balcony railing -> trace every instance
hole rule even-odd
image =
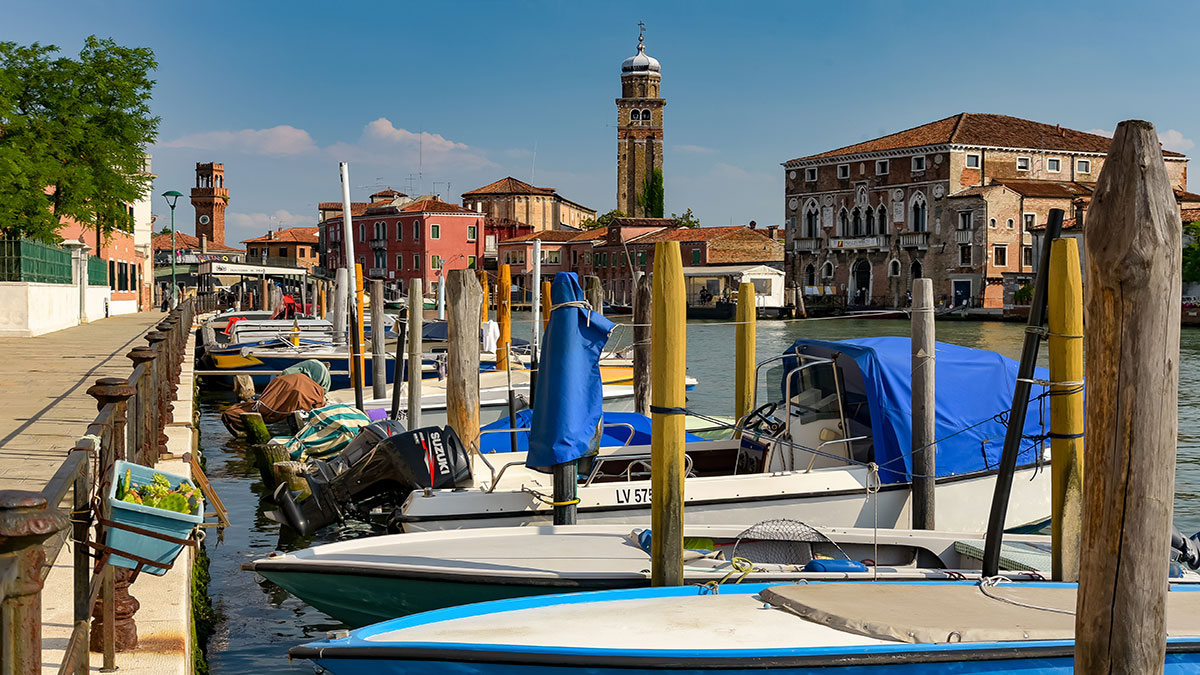
[[[368,277],[383,279],[388,277],[388,272],[387,268],[377,268],[373,267],[368,270]]]
[[[900,246],[903,248],[916,248],[920,250],[925,250],[928,248],[929,236],[929,232],[910,232],[900,234]]]
[[[373,250],[386,250],[388,245],[387,239],[383,238],[372,238],[369,242],[369,248]]]
[[[821,238],[799,238],[793,240],[794,250],[798,252],[814,252],[820,250],[821,246]]]
[[[955,231],[955,241],[959,244],[967,244],[972,243],[974,236],[974,231],[969,229],[960,229]]]
[[[837,237],[830,240],[829,248],[832,250],[859,250],[886,249],[888,245],[888,234],[856,237]]]

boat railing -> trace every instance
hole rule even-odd
[[[815,451],[810,451],[810,459],[804,473],[811,473],[816,459],[823,453],[823,449],[827,446],[846,443],[851,443],[857,441],[870,439],[870,436],[863,436],[825,441],[819,444]],[[847,454],[849,457],[849,448],[847,448]]]
[[[491,475],[491,482],[485,492],[489,494],[493,492],[498,484],[500,479],[508,468],[517,465],[522,465],[526,462],[522,460],[507,463],[501,466],[498,472],[487,458],[485,453],[479,451],[477,446],[475,452],[488,468]],[[615,422],[602,424],[602,428],[627,428],[629,433],[620,448],[628,447],[636,431],[632,424]],[[480,435],[502,433],[512,434],[531,431],[530,427],[520,428],[491,429],[481,430]],[[598,458],[597,465],[601,464],[604,458]],[[590,484],[592,476],[590,475],[585,485]]]

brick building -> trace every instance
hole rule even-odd
[[[1004,115],[963,113],[887,136],[785,162],[785,211],[787,218],[787,276],[789,286],[803,286],[808,294],[829,291],[850,305],[896,306],[905,303],[914,278],[932,278],[935,295],[942,303],[999,309],[1005,305],[1005,284],[1019,284],[1033,275],[1033,228],[1045,221],[1050,208],[1063,208],[1068,217],[1085,212],[1111,140],[1105,137]],[[1168,174],[1177,190],[1186,191],[1186,156],[1164,150]]]
[[[498,224],[508,220],[527,225],[534,233],[546,230],[579,229],[583,221],[596,218],[596,211],[559,195],[554,188],[538,187],[511,177],[506,177],[485,186],[463,193],[461,199],[464,207],[484,214],[490,220],[495,220]]]
[[[191,189],[190,200],[195,210],[195,230],[197,238],[203,236],[209,243],[225,245],[225,230],[224,215],[229,199],[229,190],[224,186],[223,163],[196,163],[196,185]]]
[[[478,269],[484,253],[484,216],[477,212],[430,197],[397,206],[388,201],[369,204],[352,208],[354,243],[354,255],[368,277],[385,279],[392,288],[401,291],[406,289],[405,279],[421,278],[426,286],[446,270],[467,268]],[[328,271],[342,266],[342,218],[340,214],[326,219],[319,225],[325,265]]]
[[[510,272],[514,285],[527,289],[532,281],[534,241],[541,241],[541,280],[551,281],[558,272],[576,272],[581,278],[592,274],[592,249],[607,236],[606,227],[590,230],[551,230],[520,235],[503,240],[498,245],[498,263],[510,265]]]
[[[295,227],[268,232],[264,236],[241,241],[246,247],[246,256],[248,261],[261,261],[267,264],[277,264],[282,266],[303,267],[310,270],[318,265],[318,227]]]
[[[621,78],[622,96],[616,99],[617,113],[617,181],[616,193],[618,210],[633,217],[643,217],[647,215],[640,201],[647,181],[655,169],[663,170],[663,140],[665,99],[661,97],[661,68],[659,62],[645,53],[644,35],[640,34],[636,55],[623,60]]]

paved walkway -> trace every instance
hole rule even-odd
[[[109,376],[128,377],[133,363],[124,356],[134,347],[147,345],[142,336],[165,316],[156,311],[118,316],[32,338],[0,338],[0,489],[40,490],[97,415],[96,401],[85,392],[99,378]]]

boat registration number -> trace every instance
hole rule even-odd
[[[651,488],[636,488],[616,489],[615,494],[616,504],[649,504],[651,501]]]

